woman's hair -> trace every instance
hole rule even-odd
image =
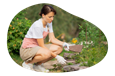
[[[43,13],[44,15],[48,14],[50,12],[54,12],[55,16],[56,14],[56,12],[52,6],[48,5],[44,5],[43,8],[42,8],[40,13],[39,14],[41,17]]]

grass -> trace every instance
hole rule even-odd
[[[20,57],[20,56],[16,54],[12,54],[12,52],[10,55],[13,60],[18,64],[21,66],[23,61]]]

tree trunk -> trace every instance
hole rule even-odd
[[[86,26],[86,43],[87,41],[87,24]]]
[[[87,24],[86,26],[86,43],[87,43]],[[88,51],[88,48],[87,49]],[[87,45],[87,44],[86,44],[86,45]]]
[[[99,28],[99,46],[101,42],[101,30]]]

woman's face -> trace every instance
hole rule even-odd
[[[45,22],[50,23],[53,21],[54,17],[54,12],[49,12],[49,13],[45,15],[43,14],[42,16],[45,21]]]

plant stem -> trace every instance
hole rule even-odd
[[[86,25],[86,46],[87,44],[87,23]],[[88,48],[87,49],[88,51]]]

